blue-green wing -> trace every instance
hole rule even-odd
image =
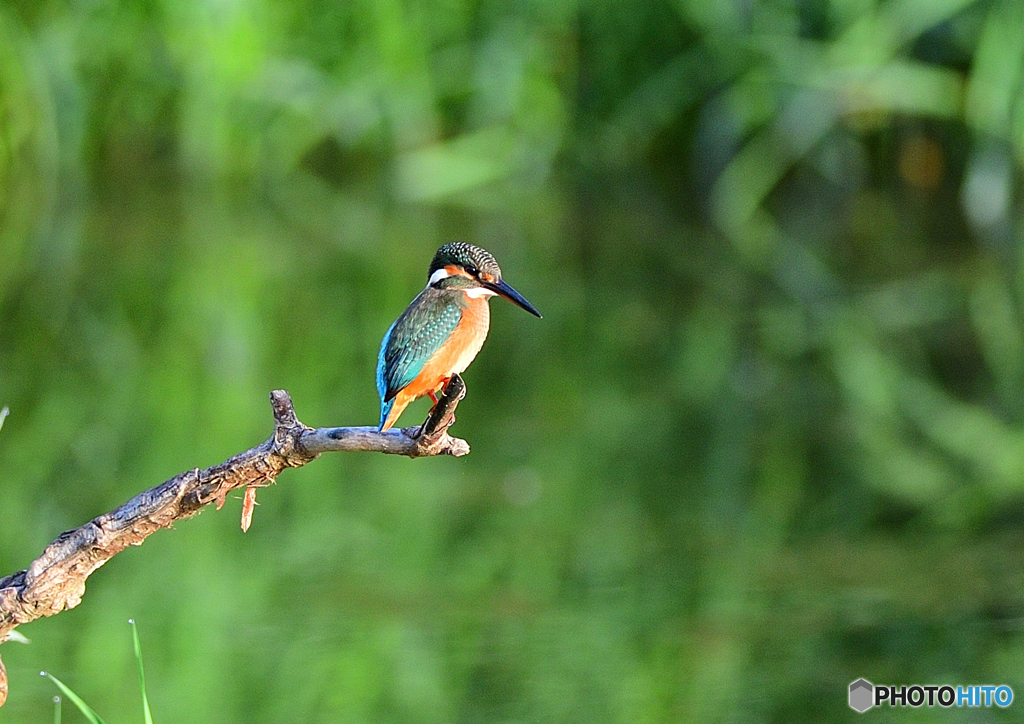
[[[436,353],[455,330],[461,319],[464,307],[460,302],[459,293],[443,290],[428,288],[415,299],[390,328],[383,339],[379,355],[377,373],[377,385],[383,405],[390,402],[400,390],[409,385],[422,370],[428,360]]]

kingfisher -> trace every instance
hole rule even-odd
[[[478,354],[485,340],[489,326],[489,297],[500,295],[539,318],[541,313],[505,280],[494,257],[483,248],[463,242],[452,242],[439,247],[430,265],[427,285],[388,329],[381,344],[376,375],[378,391],[381,399],[381,418],[378,431],[391,429],[408,404],[428,394],[436,406],[436,393],[446,385],[453,375],[463,372]]]

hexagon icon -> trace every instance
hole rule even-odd
[[[849,684],[849,707],[862,714],[873,706],[873,684],[865,679],[861,678]]]

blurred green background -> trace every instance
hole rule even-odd
[[[239,532],[237,499],[119,555],[91,578],[81,607],[21,629],[34,643],[2,646],[12,690],[0,722],[48,722],[55,690],[37,672],[53,671],[113,724],[139,718],[128,618],[139,620],[153,709],[159,722],[853,722],[846,685],[861,675],[879,684],[1011,684],[1024,697],[1024,384],[1024,5],[1018,0],[577,0],[348,0],[0,0],[0,402],[12,410],[0,435],[0,574],[25,568],[54,537],[185,469],[209,466],[264,440],[272,427],[267,391],[287,388],[310,426],[376,423],[374,364],[383,331],[424,284],[430,256],[442,242],[462,238],[494,251],[509,280],[546,315],[541,321],[495,299],[489,343],[465,376],[469,391],[454,431],[474,446],[469,458],[417,460],[367,454],[327,455],[262,493],[251,532]],[[891,721],[1022,720],[1018,701],[1008,710],[871,712]],[[428,407],[420,401],[402,420],[416,425]]]

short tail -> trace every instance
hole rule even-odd
[[[391,428],[395,421],[388,419],[395,403],[395,399],[393,398],[386,402],[382,402],[381,407],[381,417],[378,429],[378,432],[382,432]]]
[[[381,419],[378,431],[381,432],[389,430],[398,420],[404,410],[416,397],[408,395],[404,389],[399,391],[395,397],[386,402],[382,402],[381,411]]]

